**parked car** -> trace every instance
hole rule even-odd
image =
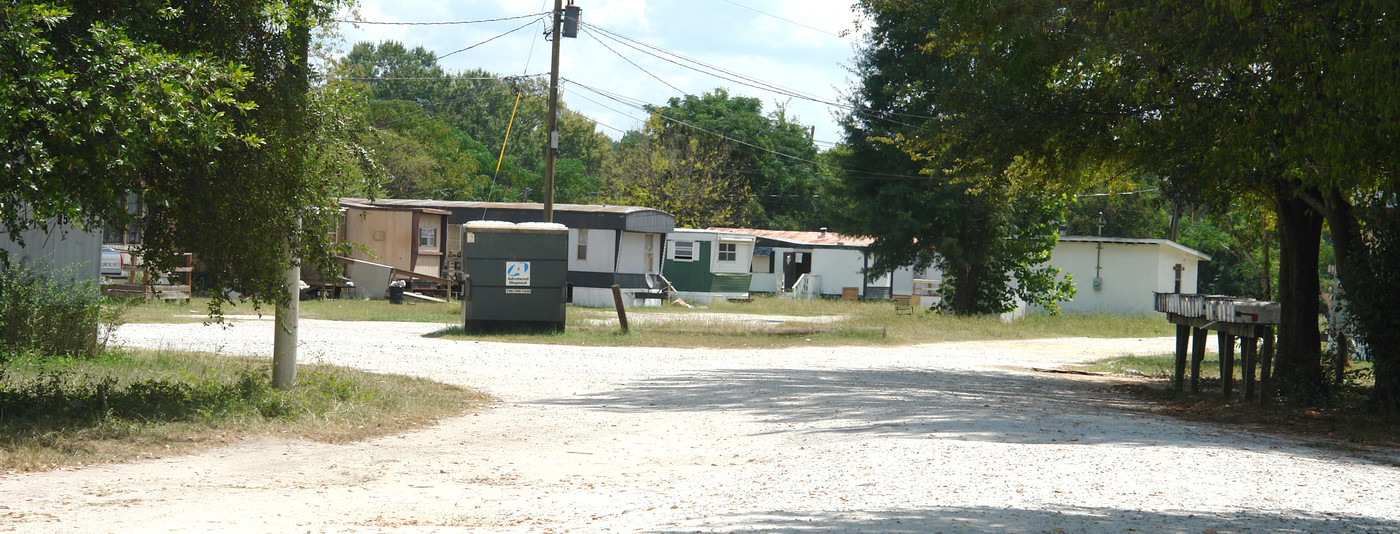
[[[128,256],[124,253],[113,248],[102,246],[100,274],[105,277],[120,278],[125,278],[127,275],[124,270]]]

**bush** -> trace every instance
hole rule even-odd
[[[42,267],[24,263],[0,265],[0,366],[14,353],[30,352],[47,356],[92,357],[101,351],[120,320],[124,308],[120,306],[103,306],[103,299],[94,280],[77,280],[70,271],[51,272]]]

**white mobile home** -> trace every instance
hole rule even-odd
[[[1153,293],[1196,293],[1200,262],[1211,260],[1210,256],[1169,240],[1082,236],[1060,236],[1048,264],[1072,276],[1076,289],[1076,297],[1060,306],[1066,312],[1090,313],[1094,312],[1144,314],[1153,312]]]
[[[861,298],[888,298],[895,295],[908,295],[912,292],[913,280],[919,277],[909,268],[897,269],[893,274],[868,278],[863,271],[874,262],[865,248],[874,240],[868,237],[848,236],[825,231],[809,232],[724,228],[710,228],[720,231],[752,235],[757,238],[753,255],[750,291],[762,293],[789,293],[805,296],[843,296],[852,293]]]
[[[43,265],[57,273],[70,273],[76,279],[98,280],[100,276],[102,241],[101,233],[82,229],[74,225],[49,222],[41,227],[21,231],[19,235],[24,245],[11,240],[6,230],[0,227],[0,248],[12,263],[26,262],[37,265]]]

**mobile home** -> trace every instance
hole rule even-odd
[[[665,295],[665,286],[660,277],[666,234],[674,229],[674,216],[648,207],[554,204],[553,221],[569,228],[568,282],[571,288],[570,301],[578,305],[596,307],[613,307],[612,284],[621,288],[626,305],[660,305]],[[449,273],[455,269],[461,252],[460,227],[468,221],[541,222],[543,217],[543,205],[536,203],[516,203],[403,199],[341,199],[342,206],[355,204],[389,208],[429,209],[445,212],[448,239],[445,243],[446,268]]]
[[[717,299],[748,299],[752,277],[751,268],[756,238],[751,235],[713,230],[689,229],[677,229],[668,234],[666,256],[662,273],[675,289],[678,297],[692,303],[705,304]]]

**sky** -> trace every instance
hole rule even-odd
[[[625,131],[640,128],[647,115],[636,106],[637,102],[663,106],[669,98],[724,89],[732,96],[759,98],[766,114],[785,103],[789,119],[814,128],[818,149],[826,149],[842,139],[836,120],[837,107],[780,93],[784,90],[827,102],[838,103],[855,79],[850,70],[860,38],[853,33],[857,16],[848,0],[574,0],[582,10],[583,25],[577,38],[565,38],[561,43],[561,98],[568,107],[598,122],[598,131],[616,139]],[[549,74],[551,44],[543,38],[547,19],[520,18],[495,22],[443,25],[340,24],[346,51],[354,42],[396,40],[411,48],[420,45],[442,57],[438,64],[451,73],[478,67],[500,75]],[[385,22],[477,21],[545,13],[553,7],[553,0],[360,0],[359,20]],[[778,90],[755,88],[708,74],[716,68],[725,70],[727,78],[748,79],[747,84],[776,86]],[[674,54],[709,65],[686,69],[688,61],[668,54]],[[470,50],[446,54],[475,45]]]

